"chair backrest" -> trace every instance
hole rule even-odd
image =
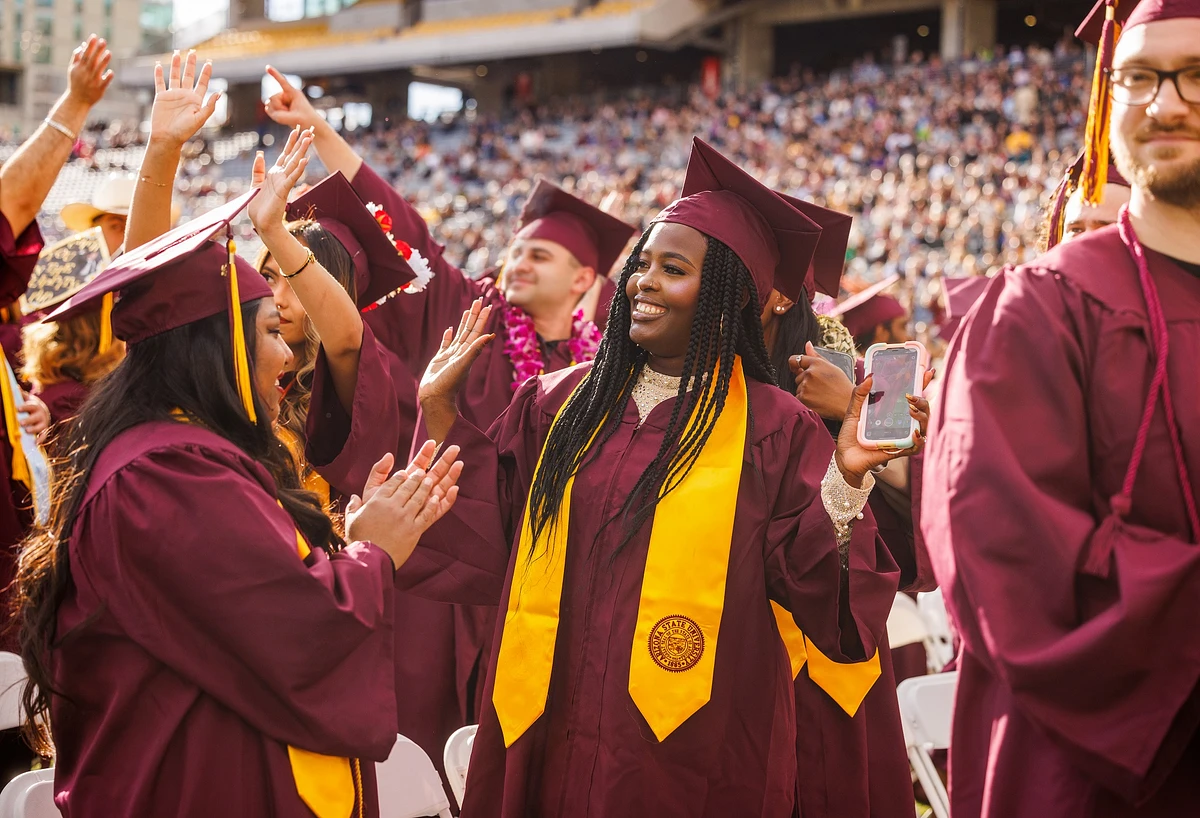
[[[36,782],[19,795],[14,805],[13,812],[13,818],[62,818],[61,814],[54,802],[54,788],[53,781],[42,780]]]
[[[445,746],[443,760],[447,778],[456,801],[461,808],[463,801],[470,758],[475,737],[478,729],[478,725],[470,725],[459,729],[452,734]]]
[[[953,635],[941,588],[932,591],[918,594],[917,606],[929,632],[931,639],[930,652],[936,654],[929,658],[933,670],[939,670],[954,658]]]
[[[908,645],[925,641],[928,636],[928,629],[915,602],[905,594],[897,593],[894,599],[892,608],[887,621],[887,629],[889,646],[894,649]]]
[[[903,680],[897,687],[897,692],[906,744],[910,747],[921,747],[926,750],[948,749],[950,741],[953,707],[958,672],[948,672]]]
[[[15,811],[18,800],[24,799],[28,790],[38,783],[50,783],[50,795],[52,803],[53,791],[53,778],[54,772],[52,768],[48,768],[19,774],[10,781],[0,793],[0,818],[10,818],[24,814]]]
[[[449,802],[438,773],[429,757],[418,745],[401,735],[386,761],[378,764],[376,768],[380,811],[380,818],[423,818],[427,816],[440,816],[450,818]]]
[[[24,721],[21,699],[23,686],[27,676],[20,656],[7,652],[0,652],[0,730],[11,729],[20,726]]]

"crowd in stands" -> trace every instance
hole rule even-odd
[[[868,58],[823,77],[798,69],[746,93],[707,98],[697,86],[674,85],[555,100],[500,117],[466,112],[431,123],[390,121],[346,135],[358,152],[422,210],[451,261],[478,276],[497,264],[514,218],[539,173],[630,222],[644,224],[678,194],[693,134],[711,142],[773,188],[855,215],[845,282],[854,289],[902,272],[918,336],[924,339],[937,310],[940,275],[977,275],[1029,259],[1037,253],[1046,200],[1081,145],[1090,75],[1083,51],[1064,44],[1053,51],[1037,47],[1002,49],[977,59],[950,63],[916,54],[901,65],[881,65]],[[255,133],[190,144],[178,182],[184,218],[192,217],[245,190]],[[81,136],[75,162],[89,173],[138,166],[142,133],[114,123]],[[56,199],[52,193],[41,222],[53,233]]]

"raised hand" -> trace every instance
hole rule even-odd
[[[250,203],[247,212],[256,230],[260,233],[282,225],[285,215],[289,194],[303,174],[308,162],[307,152],[313,141],[312,129],[302,131],[293,130],[275,163],[267,172],[264,155],[261,151],[257,153],[252,170],[252,187],[260,188],[260,192]]]
[[[165,82],[162,64],[155,65],[155,95],[150,118],[150,141],[181,146],[196,135],[213,113],[220,93],[215,93],[205,99],[212,71],[211,61],[205,61],[197,77],[196,72],[197,54],[191,50],[182,60],[179,52],[175,50],[170,63],[168,78]]]
[[[68,95],[75,101],[90,108],[100,100],[113,81],[114,75],[108,68],[112,58],[111,52],[107,47],[106,41],[92,34],[88,39],[73,51],[68,71]]]
[[[271,97],[266,104],[266,112],[274,122],[293,127],[298,126],[302,128],[314,127],[320,123],[320,116],[301,90],[294,87],[277,69],[268,64],[265,71],[278,82],[282,90]]]
[[[427,366],[419,385],[418,396],[423,405],[428,400],[448,401],[453,403],[470,370],[471,365],[489,342],[494,338],[494,334],[485,332],[491,312],[491,306],[484,307],[481,299],[476,299],[469,310],[464,313],[456,332],[448,328],[445,332],[438,352]]]

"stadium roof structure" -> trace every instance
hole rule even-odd
[[[570,2],[553,9],[500,13],[454,20],[424,21],[398,31],[393,27],[338,30],[326,20],[224,32],[194,47],[203,59],[214,59],[215,74],[234,83],[260,79],[267,61],[283,72],[303,75],[365,72],[417,66],[445,66],[499,59],[638,45],[671,47],[680,37],[711,20],[710,8],[701,0],[605,0],[578,13]],[[124,62],[119,70],[119,79],[127,86],[149,85],[154,63],[166,59],[162,55],[140,57]]]

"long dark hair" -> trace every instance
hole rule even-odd
[[[234,381],[228,314],[220,313],[132,344],[124,361],[91,392],[80,413],[62,432],[62,459],[54,464],[49,524],[29,535],[22,544],[11,605],[21,653],[29,678],[23,693],[26,736],[36,751],[47,755],[52,748],[45,727],[53,688],[49,656],[65,635],[56,633],[57,613],[70,584],[69,543],[94,467],[105,448],[123,432],[145,423],[171,419],[181,412],[188,420],[227,439],[268,470],[275,481],[278,499],[308,543],[333,551],[344,545],[314,495],[301,489],[294,461],[275,435],[264,403],[254,394],[257,422],[251,423],[243,408]],[[265,298],[242,306],[247,348],[253,369],[257,338],[257,317]]]
[[[618,553],[652,514],[658,502],[683,481],[711,433],[728,395],[735,354],[742,356],[745,377],[776,385],[776,377],[765,346],[756,289],[746,265],[723,243],[710,236],[703,265],[697,307],[684,362],[680,389],[659,450],[637,482],[615,518],[624,518],[626,528]],[[534,540],[555,524],[568,479],[578,470],[590,450],[593,456],[616,430],[648,354],[630,340],[631,310],[629,299],[622,295],[636,268],[649,233],[644,234],[627,259],[609,311],[608,322],[591,371],[565,405],[546,442],[530,491],[529,506]],[[698,420],[689,430],[686,423],[694,415]]]
[[[810,303],[806,292],[802,291],[799,299],[790,310],[774,318],[774,324],[777,328],[773,345],[770,351],[770,358],[778,377],[779,385],[793,395],[796,390],[796,379],[789,366],[789,360],[791,356],[804,353],[806,342],[811,342],[816,346],[822,346],[823,333]]]

